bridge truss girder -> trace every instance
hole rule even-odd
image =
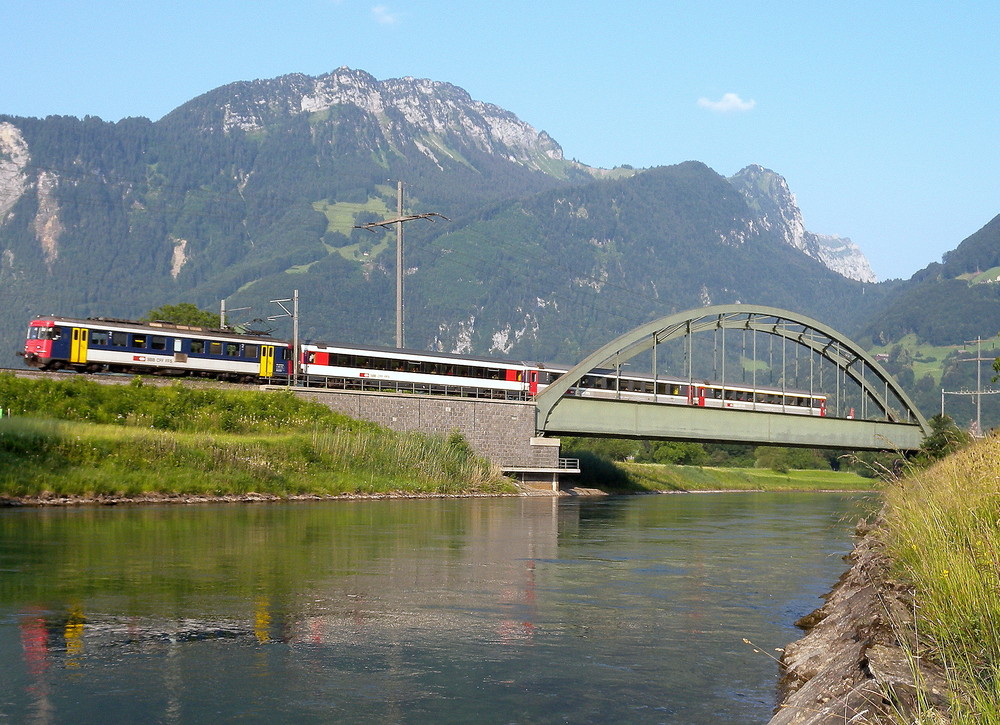
[[[921,439],[931,432],[926,420],[906,393],[883,367],[855,343],[832,328],[810,318],[772,307],[749,305],[718,305],[670,315],[640,326],[612,341],[590,355],[549,386],[536,398],[538,432],[574,432],[555,420],[565,420],[569,408],[575,408],[578,415],[585,412],[565,394],[595,368],[612,368],[620,370],[622,365],[636,356],[651,350],[655,377],[657,346],[672,340],[714,330],[742,330],[765,333],[796,344],[836,366],[837,374],[853,380],[859,386],[863,402],[869,399],[884,418],[879,421],[821,419],[828,425],[827,431],[853,424],[860,434],[860,423],[879,423],[876,440],[895,430],[887,441],[906,440],[905,448],[917,447]],[[727,416],[744,413],[724,420],[734,423],[741,418],[744,424],[754,419],[743,416],[766,416],[796,420],[802,425],[810,418],[767,413],[726,410],[715,410]],[[686,428],[667,436],[662,432],[654,437],[670,437],[682,440],[693,439]],[[901,414],[890,405],[890,392],[902,406]],[[677,406],[630,402],[634,406],[653,406],[663,409]],[[813,445],[830,447],[821,433]],[[681,420],[682,416],[674,415],[674,425],[692,425]],[[626,401],[600,401],[604,405],[622,405]],[[857,439],[862,442],[872,440],[871,436],[862,433]],[[811,445],[804,440],[781,444],[792,445]],[[708,414],[710,409],[695,409],[692,413]],[[642,431],[634,430],[624,435],[643,435]],[[838,434],[834,438],[846,440],[852,437]],[[563,409],[561,416],[556,411],[561,405]],[[760,443],[777,442],[760,439]],[[855,447],[871,448],[870,444]],[[585,407],[592,410],[599,405]]]

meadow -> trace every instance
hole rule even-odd
[[[371,423],[357,421],[284,392],[147,384],[137,377],[128,385],[103,385],[82,378],[30,380],[0,374],[0,407],[10,412],[0,420],[0,498],[76,497],[201,496],[220,497],[259,494],[276,496],[411,493],[438,494],[481,493],[511,493],[516,489],[493,465],[474,454],[460,435],[440,436],[396,433]]]

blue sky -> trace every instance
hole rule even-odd
[[[604,3],[563,0],[484,2],[433,0],[144,1],[0,0],[0,113],[42,117],[52,114],[159,118],[183,102],[226,83],[300,72],[315,76],[345,65],[383,78],[413,76],[454,83],[478,99],[504,107],[560,143],[566,156],[594,166],[656,166],[698,159],[725,176],[756,162],[785,176],[797,197],[809,231],[850,237],[866,252],[879,278],[904,277],[936,260],[1000,212],[996,180],[1000,158],[1000,2],[939,3],[897,0],[860,3],[663,1]]]

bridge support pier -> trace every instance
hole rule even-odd
[[[297,388],[292,391],[297,396],[320,403],[334,410],[355,418],[374,422],[396,431],[432,433],[446,435],[456,430],[462,434],[475,452],[500,467],[503,472],[517,478],[528,491],[558,493],[561,476],[580,472],[578,467],[568,465],[565,459],[560,459],[560,442],[558,438],[536,438],[534,404],[529,402],[438,396],[429,396],[400,393]]]

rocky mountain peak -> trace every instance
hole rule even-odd
[[[861,249],[848,238],[817,234],[807,231],[795,196],[782,176],[755,163],[746,167],[728,180],[741,193],[756,216],[756,223],[762,229],[776,233],[788,244],[820,262],[830,269],[847,278],[865,282],[878,281]]]
[[[402,140],[412,140],[420,151],[437,162],[451,151],[454,143],[466,144],[479,151],[536,169],[543,169],[548,161],[563,161],[563,150],[547,133],[538,131],[512,113],[492,104],[475,100],[463,89],[448,83],[410,77],[381,80],[364,71],[342,67],[316,78],[296,73],[269,80],[235,83],[219,88],[178,109],[173,113],[188,115],[193,112],[201,117],[203,128],[228,132],[237,128],[253,132],[297,114],[321,114],[337,106],[353,106],[369,116],[381,131],[387,143],[392,146]]]

